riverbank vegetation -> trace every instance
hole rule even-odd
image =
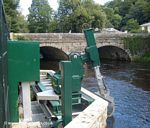
[[[134,62],[137,62],[146,64],[150,65],[150,52],[147,52],[141,56],[135,56],[133,59]]]
[[[21,0],[4,0],[5,10],[8,23],[11,32],[76,32],[74,33],[82,32],[82,29],[86,27],[99,28],[99,30],[110,27],[123,31],[127,30],[129,32],[141,32],[140,27],[139,25],[145,23],[150,22],[150,0],[113,0],[109,2],[104,5],[103,6],[95,3],[94,0],[59,0],[58,2],[59,6],[57,11],[52,10],[48,2],[48,0],[32,0],[32,3],[30,8],[29,9],[29,15],[25,18],[21,13],[21,11],[19,11],[19,1]]]
[[[129,49],[130,53],[133,57],[132,60],[136,62],[139,62],[146,63],[150,64],[150,35],[147,35],[146,37],[146,35],[142,37],[138,35],[135,35],[131,37],[127,37],[123,38],[123,41],[126,49]]]

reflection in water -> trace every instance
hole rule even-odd
[[[111,93],[115,100],[116,110],[114,114],[114,126],[108,126],[111,128],[149,128],[150,126],[150,67],[139,64],[131,63],[108,62],[107,62],[103,62],[101,67],[101,71],[105,78],[105,81]],[[97,85],[93,70],[89,69],[89,66],[86,70],[86,77],[83,81],[83,86],[90,90],[94,92],[97,92]]]
[[[41,60],[40,63],[40,69],[43,70],[53,70],[57,71],[59,68],[59,61],[51,61],[45,60]]]

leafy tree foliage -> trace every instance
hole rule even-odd
[[[19,12],[17,16],[17,25],[15,29],[16,29],[16,32],[24,33],[29,32],[28,28],[28,24],[24,16]]]
[[[18,9],[19,3],[20,0],[4,0],[4,10],[5,8],[6,17],[8,25],[10,32],[26,32],[28,31],[27,26],[27,22],[25,20],[24,16],[22,15],[21,14],[17,9]]]
[[[105,26],[106,22],[106,15],[103,10],[101,6],[97,4],[95,4],[93,0],[59,0],[59,6],[57,15],[58,23],[58,28],[59,28],[61,32],[69,32],[70,30],[73,32],[82,32],[82,29],[86,26],[92,27],[95,28],[101,28]]]
[[[18,10],[19,2],[21,0],[4,0],[5,9],[7,21],[11,32],[28,32],[28,27],[30,32],[70,32],[68,31],[75,32],[82,32],[82,29],[86,27],[98,28],[101,29],[105,27],[113,27],[120,30],[127,30],[130,32],[139,32],[139,25],[145,23],[150,22],[150,0],[114,0],[107,3],[103,6],[101,6],[97,4],[92,0],[58,0],[59,6],[58,10],[57,10],[54,15],[53,12],[51,8],[48,3],[48,0],[32,0],[32,4],[30,8],[29,9],[28,22],[26,21],[24,17]]]
[[[29,9],[30,14],[28,16],[28,21],[29,25],[28,25],[30,33],[31,32],[39,32],[41,33],[48,32],[51,19],[52,15],[52,10],[49,5],[48,2],[48,0],[32,0],[32,3],[30,8]]]
[[[118,14],[122,19],[119,26],[119,29],[124,30],[124,28],[128,28],[129,26],[129,24],[134,24],[137,22],[137,24],[141,24],[145,23],[150,22],[150,0],[114,0],[110,2],[109,2],[105,5],[106,7],[111,9],[114,10],[114,14]],[[109,19],[111,22],[112,24],[112,21],[116,22],[116,19],[112,20],[112,15],[110,19]],[[132,20],[132,23],[131,22]]]
[[[148,2],[147,2],[144,0],[137,0],[134,5],[131,6],[129,12],[129,14],[127,15],[129,18],[133,18],[137,20],[139,23],[140,24],[142,24],[148,21],[148,18],[147,18],[150,14],[147,14],[148,12],[147,13],[148,9]]]
[[[109,27],[113,27],[117,29],[119,29],[122,18],[119,14],[115,13],[115,10],[111,8],[105,7],[104,6],[104,10],[107,16],[107,25],[105,26]]]
[[[135,33],[140,31],[140,27],[137,21],[138,20],[130,19],[127,21],[127,24],[125,28],[127,30],[130,32]]]

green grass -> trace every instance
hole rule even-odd
[[[123,39],[125,47],[125,49],[129,49],[132,56],[133,56],[132,60],[135,62],[145,63],[150,65],[150,36],[145,36],[135,35],[131,37],[126,37]]]
[[[145,54],[141,56],[137,56],[133,57],[133,61],[136,62],[149,64],[150,66],[150,52],[146,52]]]

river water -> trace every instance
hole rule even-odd
[[[115,62],[109,61],[103,61],[101,67],[101,72],[104,77],[105,82],[110,91],[111,96],[113,96],[115,100],[115,112],[113,118],[109,119],[108,122],[108,127],[111,128],[150,128],[150,67],[142,64],[130,63],[113,61]],[[83,86],[85,87],[89,90],[93,92],[97,92],[97,83],[94,75],[94,71],[88,66],[86,67],[88,67],[86,71],[86,76],[83,81]]]

